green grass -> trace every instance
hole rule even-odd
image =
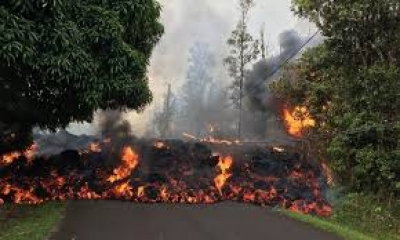
[[[338,203],[334,205],[334,214],[329,218],[322,218],[285,211],[280,211],[290,217],[326,231],[331,232],[345,239],[350,240],[400,240],[400,200],[394,201],[390,203],[378,201],[376,197],[359,194],[349,194],[341,199]]]
[[[65,207],[65,203],[58,203],[54,202],[36,206],[17,206],[10,218],[5,218],[5,214],[0,211],[0,240],[45,240],[58,222],[60,221],[64,213]],[[0,209],[7,210],[12,206],[8,205],[6,206],[0,206]]]
[[[315,227],[323,230],[329,232],[333,233],[343,238],[343,239],[352,240],[375,240],[375,238],[366,235],[362,233],[345,226],[328,220],[308,215],[305,215],[288,211],[282,211],[284,214],[292,218],[309,224]]]

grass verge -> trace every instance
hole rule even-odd
[[[30,206],[26,205],[16,206],[6,205],[0,206],[0,240],[24,240],[28,239],[33,240],[43,240],[48,238],[50,233],[58,222],[60,221],[64,213],[65,207],[65,203],[52,202],[37,206]],[[12,207],[16,207],[10,217],[5,217],[5,213]]]
[[[376,197],[363,195],[364,194],[349,194],[341,199],[338,203],[334,205],[334,214],[329,218],[320,218],[315,216],[305,215],[287,211],[279,211],[286,215],[297,220],[307,223],[322,230],[334,233],[339,236],[347,240],[400,240],[400,201],[398,200],[393,201],[389,204],[384,202],[378,201]]]

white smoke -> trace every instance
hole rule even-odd
[[[158,45],[154,50],[148,72],[149,84],[154,96],[154,101],[143,113],[139,114],[133,112],[126,114],[126,118],[131,122],[133,131],[139,135],[144,133],[147,123],[151,123],[154,108],[161,105],[169,82],[172,86],[173,91],[179,89],[185,78],[188,64],[187,60],[190,47],[198,41],[208,43],[217,59],[220,59],[216,67],[222,85],[230,81],[221,60],[227,55],[226,41],[237,22],[239,16],[236,0],[159,0],[163,7],[162,20],[165,27],[165,33]],[[261,27],[264,24],[268,42],[271,52],[279,53],[278,35],[284,30],[295,28],[303,34],[307,35],[310,31],[310,24],[305,21],[299,21],[290,10],[291,0],[255,0],[256,5],[250,12],[249,28],[254,38],[259,38]],[[69,130],[78,134],[96,131],[97,121],[92,124],[72,124]]]

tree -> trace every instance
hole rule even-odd
[[[400,19],[398,1],[327,1],[323,2],[311,0],[301,1],[295,0],[294,10],[300,15],[308,17],[317,24],[327,39],[324,44],[305,53],[298,62],[287,67],[282,78],[273,84],[272,88],[283,99],[291,104],[307,106],[317,123],[312,133],[313,142],[319,149],[320,154],[329,157],[331,165],[341,183],[353,190],[377,193],[387,196],[395,193],[400,179],[400,165],[398,160],[400,156],[400,98],[397,90],[400,86],[400,70],[399,66],[400,52],[397,47],[400,39],[400,27],[397,23]]]
[[[201,135],[201,131],[206,125],[207,117],[207,102],[208,92],[213,81],[213,74],[215,63],[215,59],[210,50],[208,44],[197,42],[190,50],[190,56],[188,60],[189,66],[187,72],[186,80],[182,87],[181,92],[182,99],[181,116],[188,125],[189,130],[195,131],[196,135]]]
[[[161,111],[155,113],[155,117],[153,123],[155,127],[156,133],[161,138],[166,138],[171,136],[171,126],[173,119],[174,116],[176,112],[175,106],[175,102],[174,97],[171,91],[171,86],[169,83],[167,93],[165,97],[163,108]]]
[[[253,0],[239,0],[240,19],[234,31],[233,30],[231,35],[227,42],[230,48],[230,55],[224,59],[225,64],[229,66],[228,70],[230,75],[233,79],[232,90],[232,100],[239,109],[238,137],[240,138],[242,133],[242,115],[243,107],[242,100],[244,91],[243,86],[246,71],[252,61],[256,59],[259,53],[258,44],[259,46],[258,40],[255,40],[248,32],[247,23],[250,9],[254,6]]]
[[[152,50],[163,33],[163,27],[159,22],[161,7],[155,0],[116,1],[106,0],[62,1],[58,0],[26,1],[11,0],[0,2],[0,76],[0,154],[15,148],[23,148],[33,126],[51,129],[62,127],[73,121],[91,121],[95,110],[100,109],[130,109],[141,110],[151,102],[152,96],[147,83],[146,70]]]

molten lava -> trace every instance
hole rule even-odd
[[[92,152],[100,153],[102,151],[100,145],[100,143],[91,143],[89,146],[89,150]]]
[[[191,134],[187,133],[183,133],[182,136],[189,139],[198,141],[203,143],[218,144],[231,146],[232,145],[240,145],[243,143],[239,140],[234,140],[218,139],[211,136],[206,137],[202,138],[198,138]]]
[[[111,141],[104,141],[89,146],[87,151],[71,153],[71,151],[48,157],[36,157],[27,163],[25,159],[13,158],[8,165],[0,166],[0,205],[5,203],[30,204],[39,204],[49,201],[62,201],[70,199],[102,199],[125,200],[140,203],[166,203],[211,204],[226,200],[257,204],[263,206],[279,206],[295,211],[323,216],[331,215],[331,208],[324,195],[320,166],[307,164],[284,148],[265,148],[265,146],[254,146],[250,149],[243,148],[250,159],[241,159],[241,155],[235,155],[234,150],[238,149],[238,145],[187,143],[175,140],[162,142],[160,141],[144,142],[133,147],[116,148]],[[121,161],[116,169],[109,169],[108,159]],[[220,150],[234,154],[222,156],[211,153]],[[138,164],[141,153],[146,161],[146,165]],[[213,150],[204,145],[212,145]],[[289,154],[279,154],[282,150]],[[122,153],[117,158],[115,153]]]
[[[10,164],[16,159],[21,156],[25,156],[29,162],[30,161],[31,161],[36,153],[37,149],[37,144],[35,143],[25,150],[26,151],[18,152],[18,151],[6,154],[2,156],[0,156],[0,166],[4,165],[8,165]]]
[[[130,176],[131,173],[135,168],[138,165],[139,161],[138,162],[139,157],[133,150],[131,147],[125,147],[122,152],[122,162],[120,166],[113,171],[114,174],[108,178],[108,181],[112,183],[126,178]]]
[[[315,120],[313,120],[310,116],[307,108],[298,106],[291,111],[287,108],[283,108],[283,116],[288,133],[293,136],[298,138],[302,137],[305,129],[310,127],[314,127],[315,125]]]

